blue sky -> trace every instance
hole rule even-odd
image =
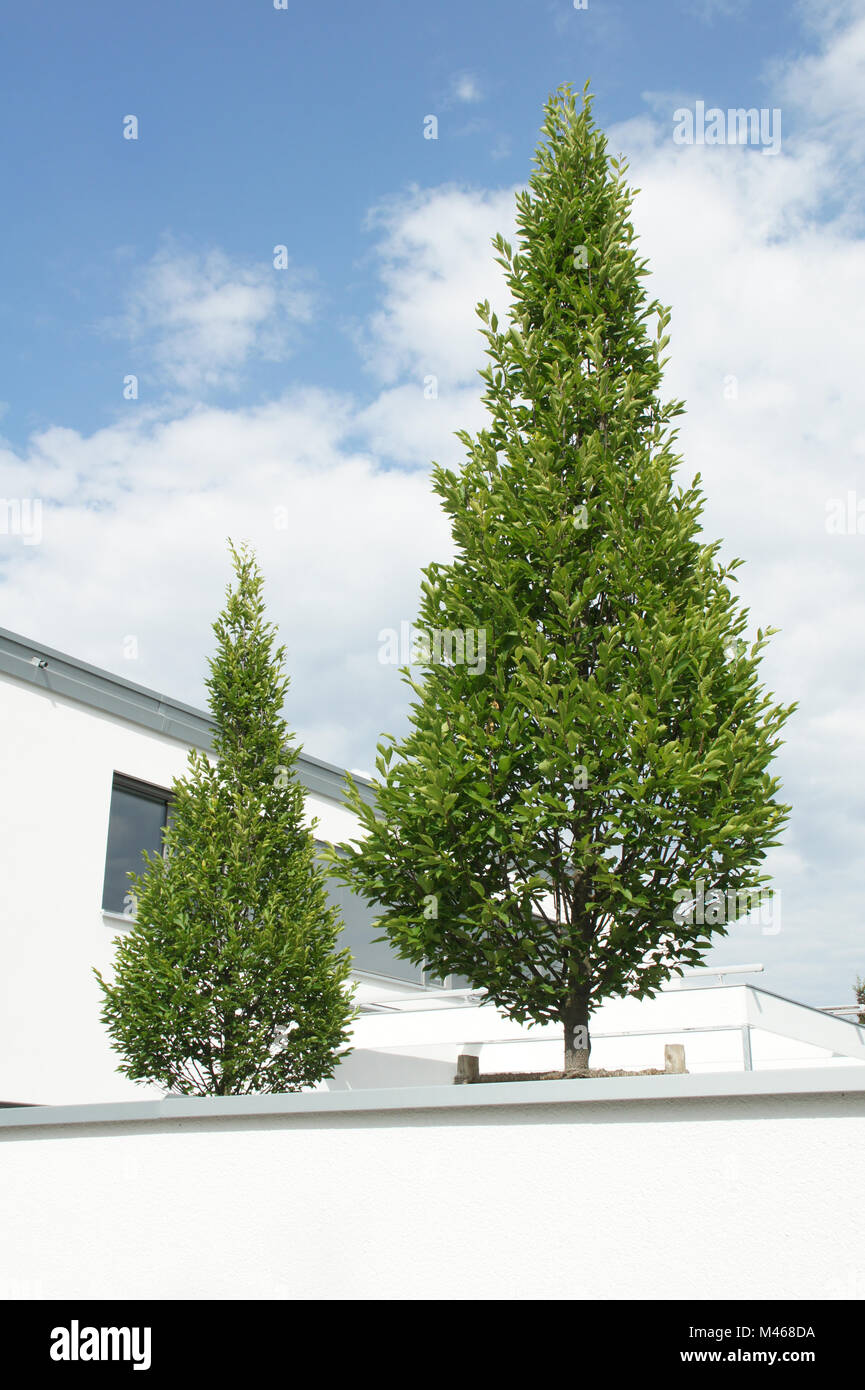
[[[153,399],[145,343],[130,344],[110,332],[133,274],[170,238],[188,251],[217,246],[230,256],[269,265],[274,244],[287,244],[294,265],[318,290],[319,306],[290,365],[262,366],[225,399],[259,401],[292,380],[363,391],[366,385],[349,331],[373,306],[377,287],[370,271],[368,209],[411,184],[427,189],[446,181],[507,187],[525,178],[535,146],[543,101],[557,83],[593,81],[601,124],[625,120],[647,105],[643,93],[683,90],[722,104],[766,105],[765,60],[801,47],[804,38],[793,7],[770,0],[744,4],[590,0],[587,11],[575,11],[569,0],[424,5],[399,3],[301,5],[276,12],[270,0],[154,0],[141,9],[94,0],[83,7],[37,1],[7,8],[2,23],[3,72],[0,113],[7,140],[2,169],[7,215],[2,226],[4,357],[0,398],[8,404],[1,428],[18,445],[34,429],[57,423],[88,431],[108,422],[118,410],[116,384],[130,370],[141,374],[141,400]],[[439,140],[422,139],[423,116],[438,114]],[[122,117],[139,117],[139,140],[122,139]]]
[[[863,547],[865,543],[865,436],[861,380],[865,317],[863,134],[865,123],[865,17],[855,0],[660,0],[590,0],[582,11],[567,1],[274,6],[271,0],[150,0],[146,7],[30,2],[0,16],[3,221],[0,225],[0,499],[41,501],[39,536],[0,517],[0,625],[199,705],[213,620],[228,576],[225,536],[253,542],[293,676],[287,714],[309,752],[347,767],[370,769],[380,731],[404,728],[408,701],[396,668],[381,662],[381,633],[416,617],[420,567],[449,555],[450,536],[429,486],[430,462],[460,463],[454,430],[482,425],[477,372],[484,359],[473,306],[482,297],[507,310],[489,238],[512,230],[514,192],[528,180],[546,95],[561,82],[593,83],[598,121],[631,163],[635,226],[653,273],[651,291],[673,308],[667,392],[688,402],[680,433],[683,480],[700,470],[706,491],[705,532],[745,561],[739,585],[753,625],[780,627],[762,669],[780,701],[800,701],[777,765],[794,818],[771,864],[782,903],[781,931],[739,926],[713,959],[765,962],[767,986],[819,1004],[844,1003],[865,963],[861,926],[865,742]],[[674,141],[674,112],[697,105],[781,111],[781,149]],[[832,531],[829,513],[853,493],[853,527]],[[122,138],[127,115],[138,117],[139,139]],[[437,117],[438,139],[424,140],[424,117]],[[287,247],[287,268],[273,267],[276,245]],[[137,397],[123,399],[128,376],[138,378]]]

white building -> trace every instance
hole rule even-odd
[[[189,748],[210,748],[213,726],[207,714],[0,628],[0,785],[4,791],[0,845],[0,956],[2,963],[2,1007],[0,1011],[0,1102],[66,1103],[141,1098],[149,1093],[116,1073],[116,1058],[99,1019],[102,998],[92,969],[110,970],[113,938],[130,925],[124,913],[128,871],[141,869],[141,850],[158,848],[173,778],[184,772]],[[345,941],[354,955],[359,1002],[424,989],[422,973],[372,940],[371,913],[362,901],[335,884],[332,892],[345,920]],[[344,772],[307,754],[298,761],[309,816],[317,818],[321,839],[345,840],[356,834],[356,818],[342,806]]]
[[[102,999],[92,968],[110,972],[113,938],[130,925],[124,913],[128,869],[139,869],[141,850],[158,848],[173,779],[184,771],[189,748],[210,748],[213,727],[206,713],[0,629],[0,784],[3,790],[0,844],[0,961],[3,967],[0,1018],[0,1102],[61,1105],[143,1099],[156,1094],[123,1078],[99,1017]],[[362,1014],[355,1027],[354,1050],[327,1085],[330,1090],[452,1083],[459,1054],[480,1055],[484,1071],[549,1071],[560,1065],[562,1042],[558,1027],[522,1029],[470,991],[433,989],[420,971],[374,940],[373,911],[342,887],[334,887],[354,961]],[[684,1042],[689,1071],[713,1072],[865,1062],[865,1028],[757,989],[734,973],[721,988],[705,989],[697,974],[650,1001],[612,1000],[594,1015],[592,1065],[608,1068],[663,1068],[665,1042]],[[353,839],[357,820],[342,806],[343,772],[305,754],[298,769],[322,840]]]

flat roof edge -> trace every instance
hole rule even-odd
[[[102,713],[117,717],[207,752],[212,748],[214,723],[209,713],[167,696],[0,627],[0,672],[21,680],[46,693],[68,698]],[[339,802],[343,801],[345,770],[301,751],[298,760],[299,779],[307,789]],[[370,780],[352,773],[363,799],[374,805],[374,794]],[[45,659],[48,666],[40,667],[33,658]]]
[[[80,1126],[246,1119],[268,1117],[285,1118],[443,1110],[514,1108],[557,1105],[577,1106],[642,1101],[674,1102],[678,1100],[802,1096],[854,1095],[865,1099],[865,1064],[831,1068],[799,1068],[774,1071],[601,1078],[581,1081],[537,1081],[395,1088],[354,1091],[321,1091],[234,1097],[172,1097],[156,1101],[8,1108],[0,1111],[0,1132],[20,1129],[72,1128]]]

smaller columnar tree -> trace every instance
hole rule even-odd
[[[190,752],[187,774],[174,783],[172,810],[161,854],[146,855],[143,873],[131,876],[137,906],[135,926],[117,941],[115,982],[109,984],[96,972],[104,997],[102,1018],[123,1061],[118,1069],[133,1080],[158,1084],[176,1093],[221,1095],[296,1090],[330,1076],[346,1043],[354,1011],[348,988],[350,953],[336,949],[340,920],[328,900],[311,830],[304,822],[304,791],[294,773],[299,752],[281,714],[289,679],[282,674],[284,648],[273,650],[274,628],[265,622],[261,575],[251,552],[231,547],[237,582],[214,626],[218,644],[207,684],[215,725],[214,760],[197,751]]]

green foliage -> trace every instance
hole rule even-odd
[[[347,989],[349,953],[335,950],[340,920],[328,901],[311,830],[304,825],[304,792],[294,773],[298,754],[281,714],[288,681],[282,674],[284,649],[273,650],[274,628],[264,620],[261,575],[251,553],[231,547],[237,582],[214,626],[218,645],[207,683],[216,729],[213,761],[199,751],[190,752],[187,775],[174,783],[172,812],[161,855],[147,855],[143,873],[132,877],[137,906],[135,926],[117,941],[115,984],[106,983],[97,973],[104,995],[102,1018],[123,1060],[119,1070],[134,1080],[159,1084],[179,1094],[235,1094],[295,1090],[331,1075],[348,1036],[353,1010]]]
[[[483,629],[487,643],[486,667],[432,661],[415,681],[410,732],[400,743],[387,735],[379,745],[376,812],[365,806],[350,782],[348,800],[366,834],[333,862],[335,871],[381,909],[380,925],[402,957],[465,976],[515,1019],[576,1024],[606,995],[650,995],[674,973],[699,962],[718,926],[674,917],[684,884],[756,889],[766,881],[759,868],[787,817],[769,767],[788,713],[761,690],[756,671],[769,631],[743,641],[748,616],[730,591],[738,561],[722,566],[701,536],[699,476],[688,488],[674,486],[673,419],[684,406],[658,400],[670,313],[644,293],[645,264],[636,254],[624,165],[609,157],[585,92],[580,107],[566,87],[550,98],[530,188],[517,196],[519,246],[493,241],[513,298],[509,322],[501,325],[487,302],[478,307],[490,362],[482,373],[489,424],[476,435],[459,434],[467,455],[458,473],[435,465],[433,483],[452,525],[456,559],[424,570],[419,629]]]

